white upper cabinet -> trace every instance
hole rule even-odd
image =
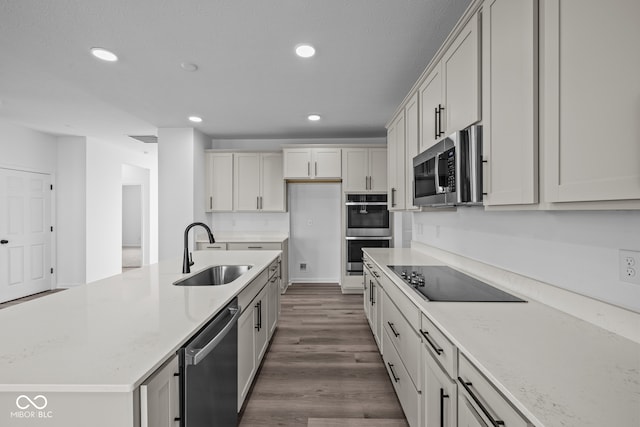
[[[388,147],[388,194],[389,210],[396,211],[416,209],[413,205],[413,158],[418,154],[419,146],[419,94],[415,93],[406,103],[388,127],[387,137]]]
[[[387,148],[365,148],[349,147],[342,149],[342,165],[343,191],[386,191],[387,181]]]
[[[387,136],[388,152],[388,208],[391,212],[405,209],[405,195],[405,111],[403,108],[388,128]]]
[[[483,58],[482,62],[483,70],[483,169],[484,205],[534,204],[538,202],[538,22],[538,1],[522,0],[486,0],[483,6]]]
[[[282,153],[235,153],[234,170],[234,202],[236,211],[282,211],[286,210],[284,193],[285,187],[282,172]]]
[[[479,14],[475,14],[469,21],[453,41],[444,54],[442,58],[427,76],[418,89],[420,108],[420,153],[432,146],[441,138],[456,131],[461,130],[480,120],[480,49],[478,32],[479,22]]]
[[[409,210],[418,209],[413,204],[413,181],[414,177],[413,168],[413,159],[419,152],[419,105],[418,94],[414,94],[409,100],[405,107],[405,147],[404,151],[405,171],[405,208]]]
[[[205,185],[206,191],[206,197],[205,204],[207,212],[216,211],[233,211],[233,153],[219,153],[207,152],[205,156],[206,158],[206,181]]]
[[[419,88],[418,93],[420,105],[420,143],[419,150],[422,152],[434,145],[447,132],[442,128],[445,123],[442,118],[442,114],[444,106],[441,71],[438,64],[428,76]]]
[[[341,149],[332,147],[320,148],[321,147],[311,148],[294,148],[283,148],[284,160],[284,179],[304,180],[309,179],[342,179],[341,171]]]
[[[543,137],[545,200],[552,202],[624,200],[640,199],[640,52],[638,45],[640,38],[640,2],[627,0],[557,0],[542,2],[541,79]]]
[[[448,134],[465,128],[480,120],[480,49],[478,31],[480,15],[476,13],[469,21],[458,35],[443,57],[441,64],[444,83],[444,92],[445,106],[442,119],[445,123],[442,130]]]

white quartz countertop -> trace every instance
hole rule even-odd
[[[59,392],[131,392],[227,304],[279,255],[281,251],[194,251],[192,274],[210,265],[227,264],[248,264],[253,266],[247,273],[227,285],[217,286],[174,286],[173,282],[188,275],[181,274],[181,259],[162,262],[0,310],[0,392],[16,391]]]
[[[246,232],[238,231],[215,231],[214,229],[213,234],[216,242],[225,243],[243,243],[247,242],[266,243],[270,242],[277,243],[281,243],[289,238],[288,233],[263,231],[250,231]],[[203,242],[208,243],[208,239],[205,232],[205,234],[198,234],[196,238],[196,242],[203,243]]]
[[[458,348],[535,426],[566,427],[640,426],[640,344],[634,342],[507,289],[502,289],[528,300],[527,304],[519,303],[435,302],[426,300],[394,274],[386,265],[443,265],[443,263],[416,250],[408,249],[364,249],[372,260],[441,330]],[[499,288],[486,278],[482,279]]]

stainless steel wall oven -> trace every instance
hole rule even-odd
[[[346,275],[363,275],[362,248],[390,248],[392,239],[392,232],[390,216],[387,206],[387,194],[365,194],[346,194],[346,228],[345,232],[346,240]]]

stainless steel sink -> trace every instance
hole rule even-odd
[[[230,283],[245,273],[253,267],[250,265],[215,265],[186,278],[180,280],[172,284],[178,286],[213,286],[222,285]]]

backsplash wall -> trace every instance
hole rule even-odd
[[[460,208],[454,212],[422,212],[413,214],[413,240],[489,264],[584,295],[635,311],[640,313],[640,286],[623,282],[619,278],[619,248],[640,251],[640,214],[636,211],[543,211],[487,212],[480,208]]]

